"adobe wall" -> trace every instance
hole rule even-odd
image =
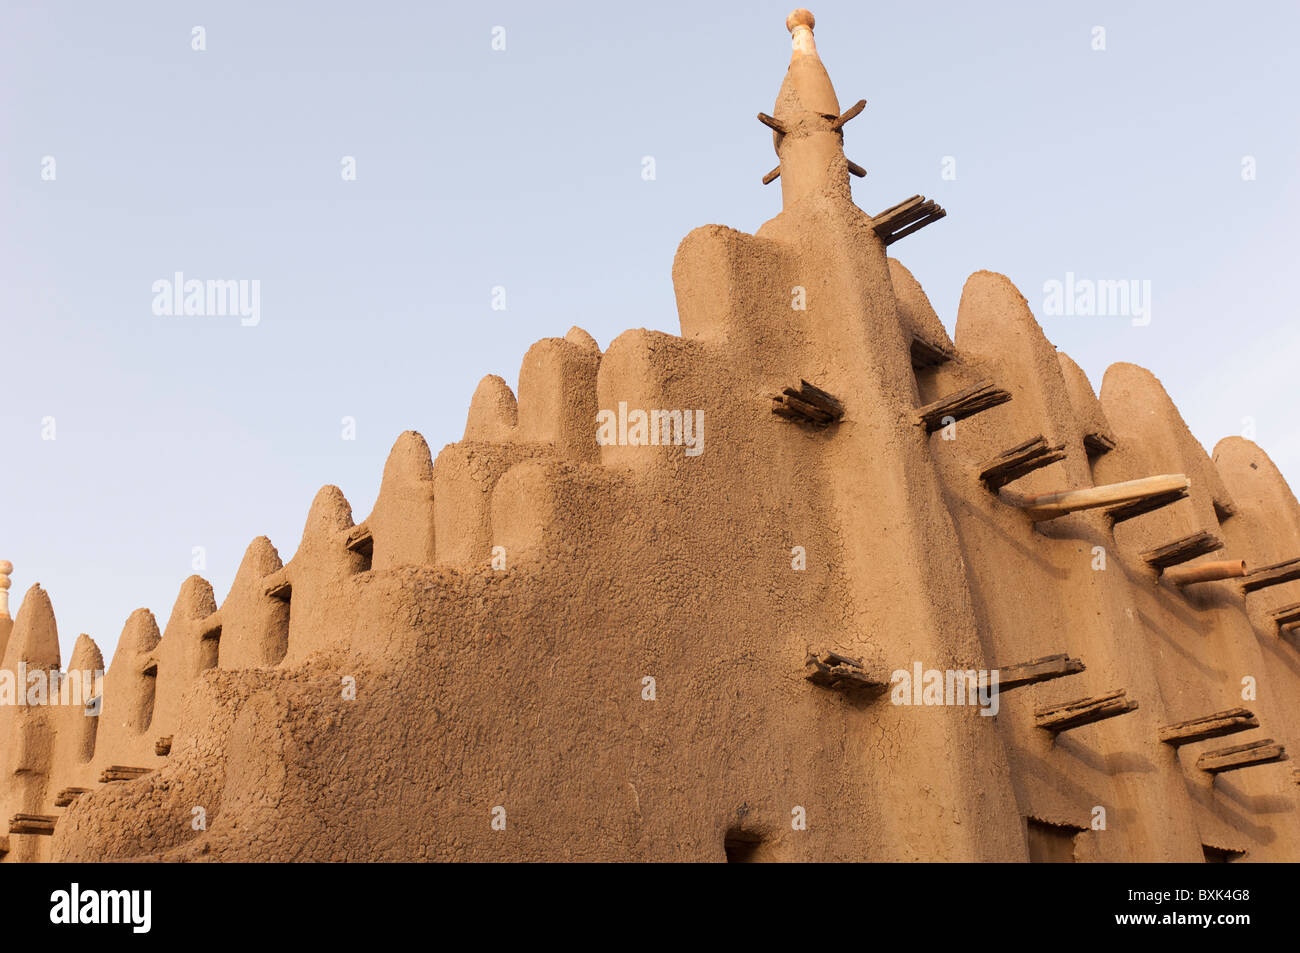
[[[1291,767],[1272,763],[1213,777],[1194,766],[1199,752],[1266,736],[1293,743],[1300,728],[1300,644],[1272,622],[1271,611],[1300,599],[1300,580],[1243,596],[1240,579],[1178,587],[1146,564],[1144,553],[1199,531],[1217,534],[1224,548],[1192,563],[1237,557],[1255,568],[1300,556],[1300,505],[1261,449],[1231,437],[1206,456],[1153,374],[1114,364],[1097,394],[1079,367],[1048,342],[1022,294],[1002,275],[979,271],[966,282],[951,341],[923,290],[851,197],[834,92],[811,43],[811,17],[791,16],[795,55],[774,109],[785,209],[752,235],[710,224],[683,239],[672,268],[682,334],[629,329],[602,351],[582,329],[536,343],[522,360],[518,399],[499,376],[486,376],[471,399],[464,438],[434,456],[418,432],[396,438],[373,510],[359,524],[340,490],[324,486],[311,504],[297,551],[284,563],[270,539],[253,540],[221,604],[201,577],[185,580],[162,633],[148,609],[128,618],[95,710],[0,706],[0,811],[56,817],[54,835],[9,833],[2,860],[725,860],[728,839],[759,860],[1030,860],[1029,820],[1072,830],[1075,860],[1202,860],[1204,845],[1258,860],[1297,859],[1300,831]],[[1083,672],[1002,692],[995,718],[969,705],[896,705],[888,687],[895,669],[991,670],[1062,652],[1084,662]],[[1034,494],[1083,489],[1169,472],[1189,475],[1189,497],[1114,526],[1099,508],[1035,523],[1021,504]],[[12,623],[2,667],[60,667],[50,598],[33,586]],[[1138,710],[1056,734],[1037,726],[1035,710],[1117,689],[1139,702]],[[1161,726],[1237,707],[1251,708],[1261,728],[1175,750],[1157,739]],[[1009,401],[927,434],[917,409],[985,379],[1010,392]],[[992,458],[1038,435],[1065,456],[993,492],[978,477]],[[836,396],[845,414],[827,427],[773,414],[773,397],[805,380]],[[854,692],[808,680],[807,656],[828,652],[855,659],[878,691]],[[634,411],[691,411],[695,444],[641,444]],[[81,636],[68,667],[102,664],[92,639]],[[604,413],[620,418],[614,442],[597,440]]]

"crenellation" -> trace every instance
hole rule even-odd
[[[327,648],[347,635],[338,631],[338,611],[346,602],[344,582],[368,569],[366,556],[349,550],[344,545],[347,533],[354,527],[351,507],[338,487],[326,485],[317,492],[307,517],[299,549],[281,571],[290,585],[289,618],[285,664],[300,663],[313,652]]]
[[[496,375],[487,375],[480,381],[471,400],[463,439],[467,442],[501,443],[514,441],[518,415],[517,400],[504,379]]]
[[[547,338],[535,343],[526,354],[519,375],[518,420],[515,440],[552,446],[565,459],[590,462],[596,460],[597,450],[592,423],[596,413],[596,378],[601,359],[600,351],[560,338]]]
[[[505,473],[524,460],[553,458],[556,452],[552,446],[527,443],[491,443],[463,441],[443,448],[433,466],[433,495],[437,565],[467,570],[484,564],[489,560],[493,546],[500,544],[492,521],[491,502],[494,488]],[[594,412],[591,425],[594,435]]]
[[[219,611],[220,627],[218,635],[218,667],[225,669],[253,668],[277,665],[287,652],[291,603],[267,593],[268,581],[284,570],[279,552],[267,537],[259,536],[251,542],[246,549],[229,591]]]
[[[361,525],[365,530],[360,539],[369,538],[370,569],[378,571],[402,565],[432,565],[436,560],[434,482],[433,463],[427,442],[418,432],[407,431],[397,439],[385,465],[379,493],[371,513]],[[364,545],[354,551],[366,552]]]
[[[218,645],[202,637],[204,625],[217,608],[211,584],[200,576],[191,575],[182,585],[161,638],[151,656],[156,662],[156,694],[150,727],[154,736],[171,732],[179,719],[183,695],[200,673],[218,664]]]

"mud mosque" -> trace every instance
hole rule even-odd
[[[396,438],[373,510],[359,521],[337,487],[319,490],[289,560],[264,536],[251,541],[224,600],[198,575],[185,580],[163,625],[144,607],[127,618],[109,666],[86,634],[63,666],[51,597],[36,584],[8,614],[9,563],[0,564],[0,647],[11,693],[0,707],[0,860],[45,860],[1278,861],[1300,858],[1300,787],[1285,750],[1300,738],[1300,504],[1263,449],[1235,436],[1205,454],[1154,373],[1126,362],[1110,366],[1096,391],[1078,365],[1048,341],[1021,293],[1002,275],[981,270],[966,280],[952,339],[904,262],[908,235],[940,222],[945,210],[918,194],[871,215],[853,203],[850,180],[865,173],[844,152],[863,101],[844,108],[816,51],[811,13],[791,13],[792,59],[769,116],[782,211],[752,234],[709,224],[683,238],[672,269],[681,334],[629,329],[603,350],[581,329],[535,343],[524,356],[516,395],[499,376],[485,376],[471,399],[463,439],[436,454],[414,430]],[[106,669],[101,686],[81,704],[30,703],[26,685]],[[916,701],[929,700],[933,673],[986,704],[897,704],[897,674],[917,671]],[[689,420],[699,453],[679,431]]]

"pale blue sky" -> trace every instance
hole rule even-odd
[[[207,577],[223,599],[248,541],[267,533],[287,561],[296,548],[309,503],[321,484],[339,484],[360,520],[373,504],[387,450],[402,429],[419,429],[436,451],[461,436],[470,395],[482,374],[499,373],[513,384],[528,345],[581,324],[603,345],[628,327],[679,331],[669,270],[677,244],[693,226],[718,222],[751,232],[779,210],[779,187],[758,184],[776,160],[756,111],[770,111],[789,57],[785,2],[525,3],[3,2],[0,14],[0,180],[4,201],[0,271],[0,557],[14,561],[14,603],[37,580],[52,594],[66,659],[78,632],[89,632],[109,656],[130,610],[147,605],[164,623],[197,546],[206,547]],[[1156,372],[1207,449],[1254,417],[1258,440],[1295,483],[1300,479],[1300,428],[1293,418],[1300,344],[1294,287],[1300,190],[1298,3],[821,2],[815,4],[817,43],[844,105],[866,97],[868,109],[846,129],[847,154],[871,172],[854,186],[857,203],[873,213],[919,191],[941,201],[949,217],[890,249],[918,276],[951,331],[964,278],[981,267],[1006,273],[1025,293],[1052,341],[1076,358],[1098,388],[1108,363],[1132,360]],[[262,323],[242,328],[237,317],[155,317],[151,284],[180,270],[188,277],[259,279]],[[1127,317],[1044,317],[1042,284],[1065,276],[1152,281],[1152,324],[1134,328]],[[491,286],[506,286],[508,311],[490,309]],[[342,156],[356,156],[357,181],[341,179]],[[1242,156],[1256,157],[1257,180],[1242,181]],[[340,439],[343,416],[356,418],[356,441]],[[206,28],[206,51],[191,50],[193,26]],[[41,180],[43,156],[56,159],[56,180]],[[492,27],[505,27],[506,50],[491,49]],[[1106,28],[1106,51],[1092,50],[1093,27]],[[956,180],[941,179],[943,157],[956,158]],[[656,158],[656,180],[640,177],[645,155]],[[43,418],[55,417],[56,440],[42,440]]]

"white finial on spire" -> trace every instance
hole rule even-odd
[[[0,618],[9,618],[8,591],[11,584],[9,577],[13,570],[13,564],[7,560],[0,560]]]
[[[813,33],[815,22],[815,16],[807,9],[799,8],[791,12],[786,19],[786,25],[792,36],[792,47],[795,53],[800,53],[817,56]]]

